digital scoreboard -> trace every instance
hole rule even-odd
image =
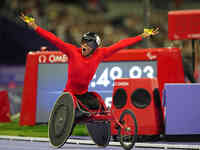
[[[89,90],[93,91],[97,91],[103,98],[107,107],[111,107],[112,98],[112,94],[114,82],[115,79],[122,78],[152,78],[157,77],[157,62],[156,60],[154,61],[133,61],[113,62],[105,62],[99,65],[98,69],[91,82],[89,88]]]

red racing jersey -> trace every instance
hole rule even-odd
[[[52,43],[53,44],[61,51],[68,56],[68,79],[64,91],[69,91],[73,93],[74,94],[82,94],[88,91],[88,88],[89,84],[93,77],[97,69],[99,64],[106,58],[111,56],[114,53],[126,47],[138,42],[142,40],[141,36],[132,37],[121,40],[118,42],[110,46],[106,47],[97,48],[94,53],[90,56],[86,57],[82,56],[81,49],[80,47],[76,47],[76,46],[65,42],[60,39],[50,32],[49,32],[45,30],[40,27],[37,27],[36,32],[41,36]]]

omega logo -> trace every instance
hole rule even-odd
[[[67,62],[68,58],[67,55],[60,55],[60,56],[52,54],[52,55],[47,56],[45,55],[40,55],[38,59],[39,63],[63,63]]]
[[[127,82],[115,82],[115,86],[128,86],[130,84]]]
[[[49,61],[50,63],[63,62],[61,63],[67,62],[67,56],[66,55],[56,56],[52,54],[52,55],[49,56]]]
[[[47,59],[45,55],[40,55],[39,58],[39,63],[46,63],[46,62]]]

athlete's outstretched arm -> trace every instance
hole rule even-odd
[[[158,28],[154,29],[153,31],[149,32],[144,32],[141,34],[135,37],[132,37],[121,40],[118,42],[108,47],[105,47],[103,53],[104,51],[104,58],[106,58],[110,56],[114,53],[121,49],[125,48],[134,44],[140,41],[145,38],[149,37],[149,36],[158,34],[159,32],[158,30],[160,29]]]
[[[56,46],[58,49],[69,55],[73,51],[71,50],[77,47],[73,45],[68,43],[63,42],[63,41],[50,32],[47,31],[43,29],[36,24],[34,19],[26,16],[22,13],[20,17],[23,21],[27,23],[27,25],[37,32],[38,34],[46,39]]]

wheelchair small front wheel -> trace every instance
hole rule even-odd
[[[123,128],[119,127],[118,130],[119,140],[121,145],[125,150],[129,150],[132,149],[135,144],[136,140],[137,140],[137,136],[138,128],[136,118],[134,114],[131,110],[125,109],[127,110],[124,110],[120,116],[120,118],[119,122],[122,124]]]

